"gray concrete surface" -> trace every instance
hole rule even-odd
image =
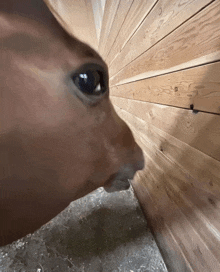
[[[132,188],[127,191],[108,194],[101,188],[87,196],[71,203],[65,210],[56,217],[33,234],[30,234],[23,238],[9,245],[0,248],[0,271],[3,272],[67,272],[72,271],[79,272],[168,272],[153,237],[147,226],[146,222]]]

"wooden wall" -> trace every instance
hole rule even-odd
[[[94,18],[95,22],[96,33],[98,41],[99,42],[101,30],[102,24],[103,15],[105,6],[105,1],[107,0],[91,0],[93,11]]]
[[[133,185],[143,209],[169,270],[175,272],[195,271],[200,272],[220,272],[220,266],[220,0],[106,0],[99,43],[99,51],[109,66],[111,99],[117,112],[128,124],[132,130],[137,141],[144,151],[146,164],[144,171],[137,173]]]

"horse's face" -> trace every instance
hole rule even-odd
[[[28,209],[35,208],[34,199],[38,199],[38,205],[40,210],[39,195],[50,199],[50,206],[59,199],[70,201],[78,198],[101,186],[105,187],[108,192],[128,188],[128,180],[134,176],[135,172],[143,167],[143,158],[141,150],[135,142],[130,130],[127,126],[116,114],[109,100],[108,70],[106,65],[98,54],[88,46],[71,37],[56,24],[48,27],[38,22],[16,15],[4,14],[1,18],[1,67],[0,71],[1,89],[1,140],[0,145],[3,158],[1,178],[8,196],[2,200],[12,211],[16,210],[16,204],[27,201]],[[15,212],[23,216],[27,209]],[[6,215],[10,223],[10,213]]]
[[[12,135],[10,139],[16,138],[16,142],[24,152],[25,156],[23,168],[31,175],[32,173],[42,179],[49,180],[51,175],[63,187],[77,195],[100,186],[104,186],[108,179],[113,178],[120,171],[120,178],[132,178],[134,172],[142,167],[142,154],[126,124],[117,116],[109,100],[108,75],[108,70],[106,65],[98,55],[91,48],[71,37],[63,31],[59,31],[54,34],[48,29],[24,18],[14,21],[4,21],[9,23],[7,34],[2,38],[3,42],[2,52],[3,58],[1,73],[3,100],[3,105],[5,109],[3,132]]]

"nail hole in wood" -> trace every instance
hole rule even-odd
[[[190,109],[194,112],[192,113],[196,114],[200,111],[194,109],[194,105],[192,103],[190,106]]]

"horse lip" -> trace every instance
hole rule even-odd
[[[128,178],[125,182],[125,180],[116,180],[118,179],[114,180],[114,183],[110,186],[105,186],[104,189],[107,193],[110,193],[120,191],[128,190],[130,187],[130,183]]]
[[[118,174],[119,173],[115,173],[111,175],[110,176],[106,181],[103,187],[106,188],[104,187],[109,187],[112,181],[114,181]]]
[[[130,188],[130,183],[131,179],[130,175],[129,177],[120,177],[120,173],[118,173],[110,176],[110,177],[106,182],[104,186],[104,190],[109,193],[119,191],[126,190]]]

